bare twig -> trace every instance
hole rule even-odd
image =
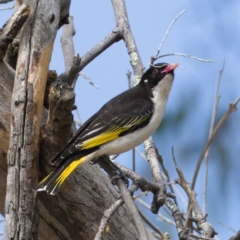
[[[186,239],[191,240],[195,239],[191,237],[190,234],[191,234],[189,230],[185,227],[184,227],[182,219],[182,215],[177,206],[172,202],[170,198],[167,198],[165,202],[165,205],[169,208],[172,213],[177,229],[178,233],[179,239]]]
[[[134,203],[131,195],[130,194],[130,193],[126,187],[126,186],[123,180],[122,179],[118,179],[120,180],[117,180],[117,185],[122,195],[124,202],[125,203],[130,215],[131,215],[137,229],[139,238],[137,239],[144,240],[148,240],[149,238],[145,227],[144,226],[135,204]]]
[[[167,170],[165,167],[162,157],[159,153],[157,148],[155,149],[157,156],[157,157],[162,169],[165,174],[167,181],[167,182],[171,182],[171,180]],[[171,191],[172,194],[175,194],[173,188],[172,184],[171,186],[170,184],[169,187]],[[174,198],[174,201],[177,206],[178,206],[177,200],[178,199]]]
[[[117,27],[112,31],[100,42],[95,46],[88,52],[82,56],[81,61],[80,67],[79,67],[78,71],[80,71],[89,63],[93,60],[104,51],[113,44],[118,41],[122,39],[122,34],[119,27]]]
[[[209,63],[207,62],[213,62],[214,60],[212,59],[208,60],[196,57],[188,54],[178,53],[168,53],[170,54],[165,54],[160,56],[157,58],[155,59],[157,59],[168,56],[178,56],[187,57],[200,61],[205,62]]]
[[[130,194],[130,192],[132,193],[138,189],[138,185],[132,185],[129,191],[128,189],[127,189],[123,180],[119,178],[116,182],[116,183],[122,195],[123,200],[129,212],[129,213],[132,217],[135,225],[139,234],[139,239],[142,240],[149,239],[146,229],[142,222],[137,209]],[[107,172],[110,177],[113,177],[117,175],[117,169],[110,164],[109,165],[109,161],[106,161],[105,158],[107,156],[103,156],[98,159],[97,158],[97,163]]]
[[[98,89],[99,88],[96,84],[91,81],[91,79],[81,72],[79,72],[79,76],[80,75],[86,79],[89,83],[90,84],[96,88]]]
[[[170,219],[165,216],[159,212],[157,215],[161,220],[162,221],[166,222],[174,226],[175,226],[175,223]],[[135,198],[135,202],[136,201],[143,206],[149,210],[151,209],[150,205],[145,202],[139,198]]]
[[[125,3],[123,0],[112,0],[112,3],[114,10],[116,22],[117,25],[121,30],[122,37],[126,45],[130,59],[130,62],[134,72],[133,85],[134,86],[139,82],[144,68],[138,51],[137,46],[130,28]]]
[[[159,193],[154,195],[154,199],[151,207],[151,211],[154,213],[157,213],[160,207],[164,204],[166,196],[166,187],[164,183],[164,179],[162,174],[159,168],[158,163],[156,149],[151,136],[144,143],[145,150],[147,158],[151,168],[153,179],[154,179],[154,183],[158,185],[159,187]]]
[[[158,227],[153,224],[142,212],[142,210],[141,212],[138,208],[139,213],[142,218],[154,231],[158,233],[161,237],[162,239],[164,237],[163,233],[158,229]]]
[[[218,220],[219,225],[220,223],[221,225],[235,233],[237,233],[237,231],[225,224],[219,221]]]
[[[238,97],[236,101],[234,103],[230,103],[228,111],[225,114],[220,120],[217,125],[214,129],[212,133],[210,140],[209,138],[208,140],[198,160],[198,161],[194,174],[191,186],[191,189],[194,189],[198,173],[202,162],[206,152],[209,147],[214,139],[217,133],[222,126],[226,121],[231,114],[232,113],[237,110],[237,104],[239,103],[240,99],[240,97]]]
[[[9,10],[14,8],[14,5],[9,7],[4,8],[0,8],[0,11],[5,10]]]
[[[104,232],[104,231],[106,228],[109,222],[109,221],[112,216],[116,211],[123,203],[123,201],[122,199],[118,199],[117,201],[110,206],[110,208],[105,211],[103,216],[101,220],[100,227],[99,225],[98,231],[94,239],[95,240],[101,240],[103,236]]]
[[[217,86],[216,90],[215,99],[212,116],[209,133],[209,139],[210,139],[214,128],[216,117],[217,110],[218,108],[218,104],[220,97],[219,93],[219,89],[222,73],[224,69],[225,61],[225,57],[223,63],[221,70],[220,68],[218,79]],[[206,209],[207,191],[208,173],[208,162],[210,150],[210,147],[209,147],[206,152],[205,155],[205,170],[204,183],[203,200],[203,214],[206,214]]]
[[[12,16],[8,21],[2,30],[0,34],[0,59],[1,61],[4,57],[7,50],[9,44],[12,43],[12,42],[17,35],[20,30],[26,21],[30,13],[30,8],[28,5],[24,4],[23,3],[20,7]]]
[[[177,167],[176,168],[177,172],[179,176],[179,179],[175,181],[183,188],[187,195],[192,208],[195,214],[194,222],[196,222],[197,226],[204,231],[203,236],[204,237],[209,237],[211,238],[215,236],[215,232],[213,228],[206,220],[206,214],[205,216],[203,215],[199,206],[196,199],[194,191],[189,187],[187,182],[181,170]]]
[[[180,192],[177,187],[173,186],[174,190],[174,191],[178,196],[184,205],[187,206],[187,203],[184,198]],[[175,167],[177,166],[177,163],[174,152],[174,147],[172,146],[171,150],[172,154],[172,157]]]
[[[155,58],[152,59],[156,59],[152,62],[150,63],[153,64],[153,62],[157,59],[162,47],[164,42],[165,42],[165,40],[171,29],[174,24],[181,15],[187,11],[185,10],[184,10],[178,14],[173,20],[166,32],[158,49],[156,54]]]
[[[151,193],[155,194],[159,191],[159,187],[156,184],[149,182],[139,175],[130,169],[120,164],[116,163],[114,164],[123,172],[125,176],[133,180],[133,184],[137,185],[137,187],[141,189],[143,192],[148,191],[153,192]]]
[[[136,159],[135,149],[134,147],[132,150],[132,169],[134,172],[136,168],[135,165],[136,160],[135,157]],[[128,85],[129,89],[130,89],[132,85],[131,84],[131,73],[132,75],[131,71],[128,70],[126,74],[127,76],[128,81]]]
[[[80,127],[83,125],[80,114],[78,110],[78,108],[75,109],[77,110],[75,110],[77,114],[78,118],[77,122],[76,120],[75,120],[79,126]]]
[[[61,38],[61,43],[63,52],[65,67],[65,71],[68,72],[70,71],[72,64],[72,60],[74,56],[75,52],[74,50],[73,37],[75,35],[75,31],[73,21],[73,17],[71,16],[69,16],[69,24],[65,24],[63,27],[63,32]]]
[[[127,76],[128,82],[128,86],[130,90],[131,87],[131,76],[132,72],[128,70],[126,74]]]

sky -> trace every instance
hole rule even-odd
[[[186,178],[190,183],[199,156],[206,142],[208,135],[219,72],[225,59],[225,66],[222,76],[219,94],[221,95],[217,120],[221,118],[227,110],[230,102],[234,102],[240,94],[240,57],[239,53],[240,31],[240,2],[235,0],[225,1],[210,1],[206,0],[198,1],[182,0],[176,1],[170,0],[134,1],[127,0],[126,5],[131,28],[142,60],[146,69],[148,68],[151,56],[156,54],[158,48],[168,27],[177,14],[183,10],[187,10],[175,23],[164,43],[161,54],[172,53],[183,53],[206,59],[214,59],[214,63],[206,63],[187,58],[174,56],[163,58],[159,61],[172,63],[179,61],[180,65],[175,71],[175,78],[167,106],[163,123],[153,137],[156,144],[173,181],[177,176],[172,159],[171,149],[173,145],[179,167],[183,170]],[[219,132],[210,150],[209,163],[209,180],[207,194],[207,206],[208,220],[218,233],[218,239],[227,239],[235,234],[229,228],[239,231],[240,209],[238,205],[240,193],[239,185],[240,179],[239,173],[240,169],[239,159],[240,153],[240,110],[232,114],[225,125]],[[82,70],[99,88],[98,90],[88,83],[86,79],[79,77],[76,87],[76,103],[82,121],[85,121],[110,99],[128,88],[128,83],[126,75],[128,70],[132,71],[127,50],[123,41],[119,41],[108,49]],[[111,1],[72,1],[70,12],[73,16],[76,33],[74,40],[75,53],[79,53],[81,57],[115,28],[114,14]],[[50,68],[56,70],[59,75],[64,71],[64,62],[60,44],[61,30],[59,30],[55,43]],[[151,181],[151,175],[149,165],[137,154],[137,172]],[[168,225],[158,221],[156,216],[148,211],[144,211],[162,231],[170,231],[173,240],[177,237],[176,230]],[[196,187],[197,199],[202,208],[202,201],[204,166],[200,171]],[[131,151],[121,155],[116,161],[131,168]],[[11,14],[12,10],[0,11],[0,25],[4,24]],[[143,199],[151,204],[151,193]],[[144,152],[143,146],[138,146],[138,152]],[[12,6],[11,2],[0,7]],[[186,195],[180,189],[185,199]],[[181,208],[184,212],[184,203]],[[78,119],[76,112],[74,117]]]

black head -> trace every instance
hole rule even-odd
[[[168,74],[174,75],[174,69],[180,64],[176,63],[171,64],[165,63],[157,63],[149,68],[142,76],[140,83],[147,83],[150,87],[151,88],[157,85],[159,81],[160,81]]]

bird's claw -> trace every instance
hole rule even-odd
[[[111,182],[114,186],[115,184],[116,186],[117,180],[121,179],[125,182],[127,189],[129,186],[129,181],[127,177],[122,174],[118,174],[120,175],[116,175],[111,178]]]

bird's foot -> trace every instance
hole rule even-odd
[[[117,181],[117,180],[121,179],[125,182],[127,189],[129,186],[129,181],[127,177],[122,173],[119,173],[119,174],[112,177],[111,179],[111,183],[114,185],[116,185]]]

